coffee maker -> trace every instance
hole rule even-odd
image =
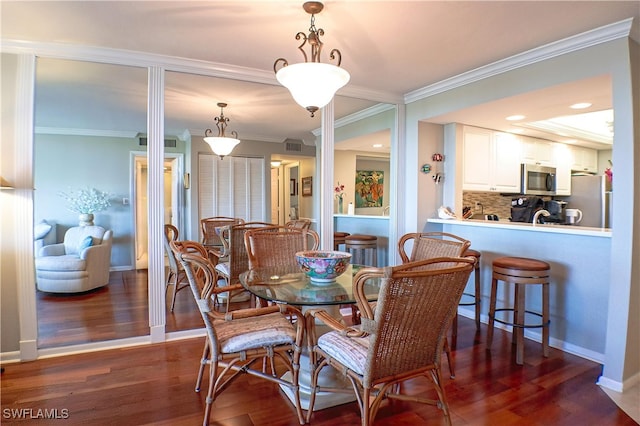
[[[543,217],[544,223],[555,223],[564,224],[566,220],[565,219],[565,213],[567,202],[563,201],[549,200],[544,202],[544,209],[548,211],[550,215],[547,217]]]

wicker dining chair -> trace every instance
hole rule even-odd
[[[462,257],[469,247],[471,243],[465,239],[453,234],[441,232],[429,232],[425,233],[409,233],[404,235],[399,239],[398,246],[398,250],[403,263],[440,257]],[[444,350],[446,354],[451,378],[455,378],[455,368],[448,339],[445,339]],[[407,250],[411,244],[410,254],[407,254]],[[454,322],[457,327],[457,322],[454,317]]]
[[[300,311],[292,307],[284,305],[245,309],[222,313],[215,310],[213,295],[217,277],[212,264],[207,257],[191,253],[185,253],[184,248],[176,245],[175,249],[188,279],[191,290],[201,313],[206,329],[206,339],[195,388],[196,392],[200,391],[206,364],[210,370],[203,425],[208,425],[212,406],[216,399],[233,381],[244,373],[270,381],[289,388],[294,396],[296,413],[300,424],[305,424],[300,402],[298,379],[300,358],[305,321]],[[283,372],[278,372],[276,368],[276,360],[290,374],[282,376]],[[266,359],[269,363],[270,373],[262,366]],[[297,320],[290,322],[291,316]]]
[[[429,232],[425,233],[409,233],[404,235],[399,239],[398,246],[398,250],[403,263],[438,257],[460,257],[470,247],[471,243],[467,240],[453,234],[441,232]],[[410,243],[412,244],[410,254],[407,254],[407,250]]]
[[[248,263],[250,268],[268,267],[281,267],[285,270],[289,270],[297,265],[295,254],[300,251],[317,250],[319,246],[319,236],[315,231],[306,229],[290,227],[286,226],[275,226],[256,229],[247,231],[244,235],[244,242],[248,257]],[[261,305],[261,300],[256,298],[256,305]]]
[[[292,228],[298,228],[307,230],[310,229],[311,223],[312,223],[310,219],[296,219],[288,221],[285,225],[285,226]]]
[[[315,231],[301,228],[294,228],[286,226],[274,226],[270,227],[262,228],[247,231],[244,236],[245,247],[247,251],[249,268],[287,266],[296,265],[295,254],[300,251],[317,250],[319,246],[319,236]]]
[[[216,216],[201,219],[200,222],[202,234],[202,244],[209,250],[221,250],[223,243],[217,229],[224,226],[240,224],[245,223],[244,219],[231,217]],[[210,260],[217,262],[220,258],[211,253]]]
[[[210,253],[217,257],[218,261],[215,264],[215,271],[219,277],[224,280],[226,286],[231,286],[240,285],[239,276],[241,273],[249,269],[248,255],[244,243],[244,235],[246,231],[254,229],[275,226],[274,224],[263,222],[247,222],[242,224],[222,226],[219,231],[222,237],[223,246],[219,249],[210,249]],[[243,292],[243,290],[231,292],[227,301],[227,309],[232,298]]]
[[[179,232],[177,228],[170,224],[164,224],[164,234],[163,243],[168,262],[169,269],[165,281],[165,294],[167,295],[169,291],[169,287],[173,286],[170,309],[173,313],[177,292],[189,286],[186,276],[182,267],[177,260],[170,246],[171,242],[176,242],[179,238]]]
[[[440,370],[440,360],[447,333],[457,309],[458,304],[474,264],[474,259],[445,257],[425,260],[384,268],[367,268],[360,270],[354,279],[354,291],[362,316],[361,328],[346,326],[322,309],[311,309],[306,312],[308,342],[312,366],[311,392],[306,421],[310,421],[317,392],[345,391],[318,385],[320,371],[328,365],[336,369],[351,382],[361,414],[361,425],[366,426],[371,425],[384,398],[433,404],[442,409],[446,423],[451,424],[449,410]],[[437,394],[436,400],[405,393],[399,385],[406,380],[423,376],[429,377]],[[383,278],[374,313],[365,296],[364,285],[367,280],[375,277]],[[330,327],[332,331],[316,337],[316,319]]]
[[[183,267],[178,258],[179,252],[197,254],[210,260],[209,251],[200,243],[193,241],[170,241],[170,247],[185,278],[186,287],[190,286]],[[224,294],[228,302],[229,298],[228,295],[236,295],[245,290],[240,283],[229,286],[220,286],[216,273],[215,286],[211,291],[211,295],[215,306],[220,305],[218,296]],[[226,311],[229,311],[229,305],[227,302]],[[212,268],[214,268],[214,264],[212,262]]]

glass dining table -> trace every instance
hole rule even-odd
[[[260,299],[276,303],[293,305],[304,311],[311,308],[322,308],[337,319],[342,320],[342,316],[339,309],[340,305],[355,303],[355,297],[353,291],[353,279],[359,270],[366,266],[360,265],[350,265],[344,273],[331,282],[312,282],[306,274],[296,265],[285,267],[270,267],[251,269],[240,274],[240,280],[245,289]],[[301,405],[304,410],[308,409],[309,405],[311,374],[307,353],[308,348],[303,348],[300,364],[299,384]],[[314,411],[355,401],[355,394],[349,393],[341,393],[319,392],[314,403]],[[338,386],[351,389],[350,383],[331,368],[324,368],[321,373],[320,382],[327,386]],[[366,282],[364,288],[367,300],[371,302],[376,301],[378,296],[381,282],[381,278],[373,278]],[[316,333],[319,335],[329,330],[326,326],[316,323]],[[288,387],[280,386],[289,399],[293,404],[294,396]]]
[[[311,281],[307,275],[296,265],[291,265],[286,267],[269,267],[253,269],[243,272],[240,276],[240,280],[245,289],[257,297],[261,299],[276,303],[293,305],[305,308],[323,306],[328,310],[330,306],[355,303],[355,297],[353,291],[353,278],[364,265],[350,265],[344,273],[331,282],[319,282]],[[374,301],[378,299],[380,279],[370,279],[365,283],[364,290],[368,301]]]

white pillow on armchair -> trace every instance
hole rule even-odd
[[[40,254],[40,249],[47,245],[54,244],[57,242],[56,229],[56,223],[50,223],[46,220],[42,220],[34,225],[34,254],[37,258]]]

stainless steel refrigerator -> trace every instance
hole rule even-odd
[[[583,215],[582,220],[576,226],[602,227],[607,228],[611,228],[612,194],[612,190],[611,185],[605,176],[583,175],[577,175],[571,177],[571,196],[565,199],[568,203],[566,208],[581,210]]]

